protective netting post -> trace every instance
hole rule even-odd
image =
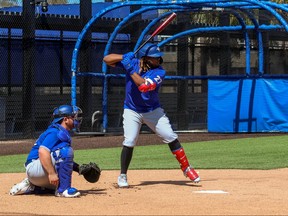
[[[35,56],[35,48],[36,50],[35,43],[35,22],[36,24],[34,13],[35,15],[35,5],[31,5],[29,0],[23,0],[23,14],[24,22],[30,24],[24,26],[23,31],[22,50],[23,48],[23,84],[22,99],[23,103],[22,107],[23,113],[22,112],[23,126],[23,134],[24,138],[31,138],[35,129],[35,121],[34,123],[35,115]]]
[[[177,112],[180,116],[177,116],[177,125],[178,130],[183,130],[188,128],[189,113],[187,108],[188,102],[187,97],[188,99],[188,80],[180,80],[178,81],[177,82]],[[183,37],[178,40],[177,51],[177,72],[179,76],[188,76],[189,66],[188,68],[189,60],[189,50],[188,45],[189,47],[188,37]],[[188,20],[190,20],[189,13],[182,13],[178,15],[177,20],[177,24],[180,32],[181,31],[187,29],[188,24],[189,24]]]

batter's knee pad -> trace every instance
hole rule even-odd
[[[65,191],[67,189],[71,187],[71,183],[73,168],[73,162],[74,154],[73,150],[71,146],[67,146],[57,150],[53,153],[53,157],[55,158],[56,164],[55,162],[57,172],[58,174],[59,182],[58,189],[57,189],[59,193],[61,193]]]

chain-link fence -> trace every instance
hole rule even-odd
[[[62,104],[71,104],[71,61],[74,47],[80,32],[92,16],[112,3],[111,1],[32,1],[28,0],[16,1],[0,1],[0,71],[1,75],[0,84],[0,139],[32,138],[38,136],[50,123],[53,108]],[[207,129],[207,76],[230,75],[245,75],[247,71],[247,47],[242,31],[218,31],[218,32],[187,35],[166,44],[162,48],[165,53],[163,65],[167,71],[167,76],[190,76],[190,79],[167,79],[161,90],[161,101],[174,127],[179,130]],[[103,54],[107,43],[116,26],[131,12],[139,10],[140,6],[128,6],[107,14],[94,24],[82,45],[79,60],[79,71],[84,72],[101,72]],[[103,82],[102,78],[92,77],[77,77],[77,98],[78,104],[84,111],[84,119],[81,131],[101,131],[102,123],[102,98]],[[203,10],[178,14],[177,20],[164,30],[162,34],[152,39],[154,43],[159,43],[180,31],[202,27],[211,27],[232,25],[233,18],[231,11],[221,12],[213,10],[209,12]],[[264,68],[265,74],[287,74],[288,70],[287,51],[287,32],[279,29],[263,33],[265,62]],[[149,23],[167,11],[155,9],[134,17],[127,22],[121,29],[113,43],[110,52],[124,53],[132,50],[142,32]],[[124,79],[110,79],[108,87],[108,127],[110,131],[121,130],[122,109],[124,97]],[[257,41],[257,32],[249,31],[251,54],[249,61],[251,73],[257,75],[259,71],[259,47]],[[275,19],[270,15],[259,11],[259,22],[266,23]],[[107,73],[119,73],[119,71],[109,68]],[[286,18],[287,12],[281,12]]]

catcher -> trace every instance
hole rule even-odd
[[[69,132],[73,129],[79,129],[82,119],[82,111],[79,107],[67,105],[63,105],[53,110],[53,121],[46,131],[42,133],[33,146],[29,154],[25,163],[27,178],[12,187],[9,193],[10,195],[31,194],[36,194],[53,193],[58,197],[67,197],[65,198],[79,197],[80,193],[76,188],[71,187],[72,175],[73,170],[84,176],[86,180],[92,183],[97,182],[99,179],[101,171],[97,164],[93,163],[80,165],[74,162],[74,152],[71,146],[71,137]]]

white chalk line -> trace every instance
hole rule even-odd
[[[221,190],[201,190],[199,191],[193,191],[193,193],[208,194],[228,194],[228,192]]]

